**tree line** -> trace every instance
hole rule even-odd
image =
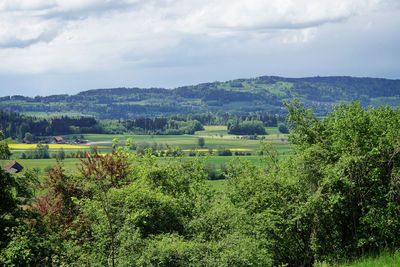
[[[261,123],[260,127],[271,127],[285,124],[285,117],[281,115],[277,115],[261,113],[250,113],[237,115],[228,113],[216,114],[207,113],[195,114],[179,114],[166,117],[156,117],[150,118],[144,117],[128,120],[101,120],[91,117],[73,117],[63,116],[46,119],[0,110],[0,129],[7,138],[29,141],[39,141],[40,137],[73,134],[98,133],[122,134],[126,133],[141,134],[168,135],[194,134],[196,131],[203,130],[203,125],[227,125],[229,129],[231,125],[244,125],[240,131],[233,130],[229,133],[236,134],[263,134],[259,131],[255,132],[251,125]]]
[[[32,139],[33,137],[61,135],[66,134],[98,133],[102,133],[102,130],[95,118],[89,117],[85,117],[73,118],[65,116],[50,118],[52,119],[46,119],[29,116],[12,112],[7,112],[0,109],[0,129],[6,137],[21,140],[26,139]]]
[[[175,114],[204,113],[219,113],[228,112],[234,114],[256,112],[279,114],[286,114],[282,101],[298,95],[321,116],[325,116],[331,109],[333,105],[343,101],[362,100],[365,106],[386,104],[394,105],[399,101],[400,81],[387,79],[344,77],[325,77],[291,78],[272,76],[263,76],[251,79],[238,79],[230,81],[206,83],[190,86],[185,86],[173,89],[151,88],[147,89],[133,88],[118,88],[89,90],[73,95],[63,94],[59,95],[28,97],[19,95],[0,97],[0,109],[19,112],[62,112],[67,110],[74,113],[89,114],[99,119],[136,119],[142,117],[165,117]]]

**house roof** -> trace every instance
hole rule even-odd
[[[4,168],[6,172],[11,173],[17,173],[23,170],[24,167],[17,162],[15,161],[10,162],[5,168]]]
[[[62,141],[65,140],[61,137],[55,137],[53,138],[57,141]]]

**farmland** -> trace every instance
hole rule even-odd
[[[227,134],[226,126],[205,126],[203,131],[198,131],[193,135],[130,135],[94,134],[85,134],[84,138],[88,140],[88,144],[82,145],[60,144],[48,144],[50,154],[56,154],[61,148],[67,152],[82,151],[89,152],[91,147],[96,147],[99,153],[110,153],[112,148],[112,143],[114,139],[118,139],[120,145],[125,147],[127,139],[132,139],[136,147],[150,147],[156,151],[166,151],[167,147],[177,147],[181,148],[185,155],[183,160],[190,160],[189,153],[202,153],[207,155],[206,164],[218,172],[234,158],[235,152],[240,155],[240,158],[259,164],[260,162],[259,158],[256,154],[260,146],[260,140],[250,140],[237,136]],[[56,165],[58,161],[54,158],[46,159],[20,159],[21,153],[35,149],[38,144],[17,144],[13,143],[8,145],[13,154],[11,159],[16,160],[26,168],[30,169],[37,168],[41,176],[45,175],[47,170]],[[270,134],[258,137],[268,142],[272,142],[274,148],[282,155],[289,153],[290,149],[286,135],[280,134],[276,127],[267,127],[266,130]],[[65,158],[62,162],[65,170],[72,172],[76,172],[77,168],[80,163],[80,159],[76,158]],[[228,149],[232,152],[233,156],[220,156],[216,155],[218,149]],[[204,147],[198,147],[198,138],[204,138],[205,142]],[[157,157],[158,162],[167,162],[168,157]],[[3,167],[10,161],[2,160],[0,164]],[[65,134],[64,138],[70,138],[71,136]]]

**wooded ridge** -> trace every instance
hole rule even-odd
[[[374,106],[385,105],[396,106],[400,99],[400,80],[396,80],[377,78],[360,78],[344,76],[297,78],[287,78],[275,76],[263,76],[258,78],[246,79],[239,79],[223,82],[204,83],[191,86],[184,86],[173,89],[155,88],[144,89],[138,88],[124,88],[96,89],[81,92],[75,95],[58,95],[30,97],[15,95],[0,98],[0,109],[16,112],[62,112],[69,113],[73,112],[83,115],[90,115],[100,119],[130,119],[142,117],[157,117],[175,114],[202,113],[223,113],[227,112],[239,114],[253,112],[265,112],[275,114],[281,114],[286,112],[281,101],[299,96],[307,107],[312,107],[315,113],[319,115],[325,115],[334,105],[344,101],[361,100],[363,106]]]

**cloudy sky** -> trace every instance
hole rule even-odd
[[[72,94],[88,89],[118,87],[163,87],[168,88],[199,83],[271,75],[290,77],[341,75],[400,78],[400,0],[164,0],[0,0],[0,96],[20,94],[29,96],[67,93]]]

